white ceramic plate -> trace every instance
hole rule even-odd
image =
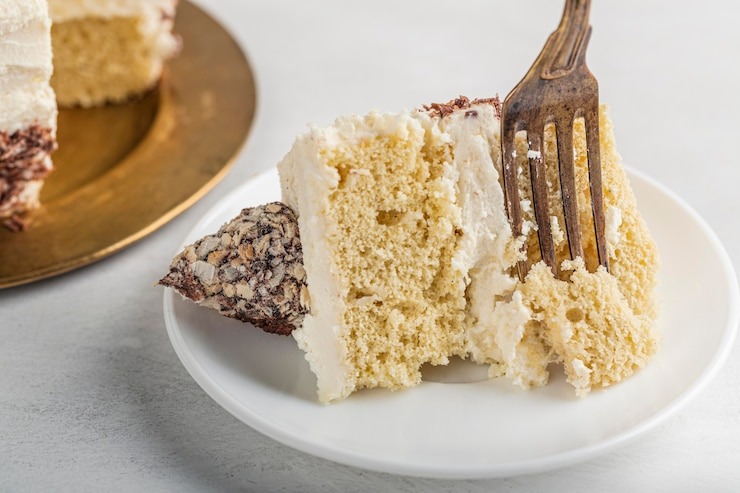
[[[349,465],[407,475],[453,478],[475,478],[509,476],[561,467],[602,454],[656,426],[691,400],[715,375],[729,353],[739,320],[737,281],[727,254],[707,224],[677,196],[645,176],[630,170],[629,175],[646,221],[657,241],[662,259],[660,283],[662,345],[658,354],[646,369],[620,384],[578,400],[557,369],[547,387],[529,391],[519,390],[506,380],[451,383],[474,380],[481,371],[461,363],[455,368],[424,374],[434,380],[407,391],[393,392],[377,389],[362,391],[341,402],[326,406],[317,403],[314,377],[292,338],[271,335],[192,304],[168,289],[164,297],[165,323],[174,348],[190,374],[215,401],[251,427],[279,441],[303,451]],[[273,170],[250,181],[222,200],[202,219],[184,241],[184,245],[214,231],[245,207],[280,199],[277,173]]]

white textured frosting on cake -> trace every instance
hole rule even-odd
[[[55,147],[56,121],[57,111],[54,93],[49,84],[52,68],[52,57],[50,37],[50,22],[46,0],[0,0],[0,220],[11,229],[22,229],[23,225],[19,215],[39,205],[39,194],[44,178],[52,169],[50,154]]]
[[[73,19],[91,17],[108,18],[137,16],[142,14],[151,19],[161,18],[163,14],[173,16],[177,0],[172,0],[49,0],[51,17],[56,22],[61,22]]]
[[[52,81],[60,106],[91,106],[109,102],[121,102],[150,88],[159,80],[165,61],[174,55],[179,48],[179,39],[172,33],[177,0],[49,0],[51,15],[53,22],[52,38],[55,56],[55,69]]]
[[[619,381],[645,365],[656,348],[653,290],[657,265],[656,249],[641,218],[614,146],[610,122],[602,109],[601,119],[602,160],[610,247],[611,273],[588,266],[580,259],[569,261],[561,212],[552,215],[559,260],[569,280],[556,279],[535,252],[536,232],[533,226],[523,238],[513,238],[504,210],[504,196],[499,180],[500,166],[498,100],[470,101],[462,98],[447,105],[436,105],[429,111],[342,117],[329,128],[314,128],[299,138],[279,166],[284,200],[298,215],[311,309],[300,328],[293,333],[317,377],[319,399],[326,403],[365,387],[405,388],[420,383],[422,364],[444,365],[452,355],[491,365],[490,376],[504,375],[523,388],[546,384],[549,363],[562,363],[568,380],[580,395]],[[588,193],[583,129],[581,124],[575,135],[578,185],[582,195]],[[533,267],[524,283],[512,274],[524,240]],[[547,130],[544,151],[547,163],[555,156],[553,132]],[[589,197],[579,196],[580,218],[588,224]],[[556,174],[548,170],[552,204],[558,204]],[[584,237],[587,264],[594,251],[593,237]],[[522,201],[530,226],[534,225],[525,192]],[[522,186],[526,186],[527,170],[521,170]],[[520,166],[528,152],[523,148]]]
[[[56,121],[56,107],[54,94],[48,83],[52,70],[52,60],[50,38],[50,23],[45,0],[28,0],[18,1],[0,0],[0,129],[11,132],[32,124],[39,124],[45,126],[53,126]]]

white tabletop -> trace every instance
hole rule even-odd
[[[253,431],[213,402],[186,373],[167,339],[162,313],[162,290],[151,286],[166,270],[172,255],[189,229],[219,198],[257,173],[275,165],[308,122],[329,123],[339,114],[411,108],[464,94],[473,97],[504,96],[522,76],[559,19],[562,2],[538,0],[391,1],[355,2],[316,0],[310,2],[274,1],[199,1],[232,31],[249,55],[258,80],[258,113],[250,139],[227,178],[195,206],[149,237],[107,260],[56,278],[0,292],[0,491],[320,491],[325,492],[374,491],[740,491],[740,353],[737,340],[724,368],[699,397],[664,424],[623,448],[585,463],[537,475],[485,481],[445,481],[401,477],[343,466],[296,451]],[[736,266],[740,261],[740,168],[737,164],[740,135],[740,63],[740,6],[734,2],[651,2],[624,0],[594,3],[589,63],[600,82],[601,100],[610,104],[619,147],[625,162],[660,180],[690,203],[717,232]]]

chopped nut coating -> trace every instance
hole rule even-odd
[[[304,316],[309,310],[302,250],[296,216],[286,205],[277,202],[245,209],[235,218],[220,228],[216,234],[206,236],[186,248],[172,260],[169,272],[158,284],[173,288],[183,296],[198,304],[212,308],[225,316],[252,323],[266,331],[286,335],[301,325]]]

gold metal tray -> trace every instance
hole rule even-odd
[[[181,1],[174,30],[183,38],[183,52],[170,62],[158,87],[141,99],[127,104],[90,109],[60,109],[58,124],[59,150],[52,156],[56,169],[47,180],[41,195],[42,207],[27,216],[28,229],[20,233],[0,230],[0,288],[23,284],[69,271],[101,259],[129,245],[157,229],[198,200],[223,177],[247,137],[255,111],[256,96],[253,76],[248,62],[238,45],[219,24],[191,3]]]

